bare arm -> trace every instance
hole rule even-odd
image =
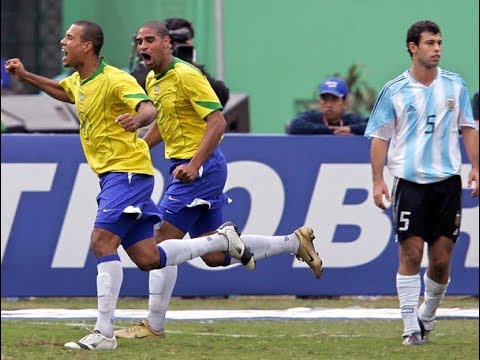
[[[56,99],[64,102],[73,103],[68,96],[58,81],[51,79],[26,71],[22,62],[18,58],[14,58],[6,61],[5,66],[6,71],[19,81],[29,84],[43,91],[52,97]]]
[[[144,136],[143,139],[148,145],[150,149],[157,145],[163,141],[159,128],[156,122],[153,122]]]
[[[382,139],[376,138],[372,138],[371,143],[371,151],[370,149],[372,171],[373,183],[373,194],[375,205],[384,210],[387,208],[383,202],[383,196],[385,196],[386,200],[390,202],[390,197],[387,185],[386,185],[383,177],[383,173],[388,149],[388,142]]]
[[[475,187],[471,194],[472,198],[479,195],[479,133],[476,129],[469,127],[462,127],[462,134],[463,140],[467,154],[472,166],[468,178],[468,187],[472,187],[472,182],[475,182]]]
[[[140,128],[148,125],[154,121],[157,115],[157,111],[152,102],[150,101],[142,101],[137,107],[137,113],[134,117],[130,114],[123,114],[117,117],[115,122],[120,124],[126,131],[134,132]]]
[[[221,111],[217,110],[206,117],[207,124],[203,138],[196,153],[189,163],[178,166],[174,171],[172,175],[179,180],[183,182],[191,182],[197,177],[199,169],[205,162],[219,144],[226,127],[226,122]]]

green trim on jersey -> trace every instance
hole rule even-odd
[[[136,99],[149,100],[148,96],[145,95],[147,94],[138,93],[140,94],[129,94],[124,96],[124,98],[131,99]]]
[[[195,102],[200,106],[213,110],[219,110],[218,105],[218,103],[216,102],[198,101]]]

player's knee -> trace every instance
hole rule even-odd
[[[447,259],[437,259],[436,261],[430,262],[429,266],[430,270],[434,275],[433,277],[436,279],[440,279],[445,277],[449,270],[449,260]]]
[[[208,267],[216,267],[223,266],[225,261],[225,254],[220,252],[216,253],[210,253],[203,256],[202,255],[202,259]]]
[[[132,259],[138,268],[142,271],[149,271],[160,268],[160,258],[150,257],[142,257],[138,258],[139,257]]]
[[[148,263],[142,262],[136,264],[138,268],[142,271],[146,271],[146,272],[159,268],[158,263]]]
[[[94,254],[97,258],[100,257],[110,254],[115,253],[117,249],[118,245],[117,245],[114,240],[110,241],[107,239],[99,237],[93,237],[92,236],[90,245],[92,250]]]

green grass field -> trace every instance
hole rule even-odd
[[[294,320],[284,321],[261,320],[239,321],[168,321],[167,326],[167,337],[163,339],[118,339],[118,350],[93,352],[62,349],[66,341],[76,341],[94,327],[94,321],[2,321],[1,350],[1,359],[190,359],[276,359],[370,359],[479,359],[479,319],[458,320],[442,319],[437,322],[437,327],[428,344],[423,346],[409,347],[401,345],[402,324],[400,320]],[[283,309],[297,307],[325,307],[344,308],[355,306],[370,308],[396,308],[398,303],[396,297],[343,297],[330,299],[320,298],[298,299],[294,297],[275,296],[271,297],[238,296],[231,298],[184,299],[173,298],[170,310],[201,309]],[[63,308],[76,309],[96,307],[96,298],[37,298],[29,301],[22,300],[11,302],[2,299],[2,310],[34,308]],[[478,308],[479,300],[474,297],[446,297],[441,307],[460,308]],[[146,309],[147,299],[120,298],[118,308]],[[116,327],[129,326],[128,322],[116,322]]]

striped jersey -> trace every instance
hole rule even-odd
[[[87,161],[94,172],[99,175],[109,172],[126,172],[153,175],[154,171],[148,146],[144,140],[138,137],[138,131],[133,133],[126,131],[120,124],[114,123],[117,116],[128,113],[134,115],[136,107],[140,102],[149,99],[134,77],[124,71],[110,65],[102,58],[100,66],[92,76],[82,80],[77,72],[64,79],[60,83],[68,96],[75,104],[80,123],[80,138]]]
[[[165,144],[165,158],[190,159],[195,155],[203,138],[206,126],[205,118],[214,111],[222,109],[219,99],[206,78],[200,70],[189,63],[174,57],[169,67],[163,73],[156,75],[152,71],[147,75],[145,87],[150,98],[154,103],[158,111],[157,124]]]
[[[437,68],[437,75],[433,82],[428,87],[418,82],[410,75],[408,70],[384,86],[376,101],[365,132],[365,136],[379,138],[390,142],[388,152],[387,165],[393,176],[421,184],[437,182],[460,173],[461,161],[461,156],[459,144],[459,131],[461,127],[466,126],[476,128],[472,113],[472,109],[467,89],[461,77],[457,74]]]

